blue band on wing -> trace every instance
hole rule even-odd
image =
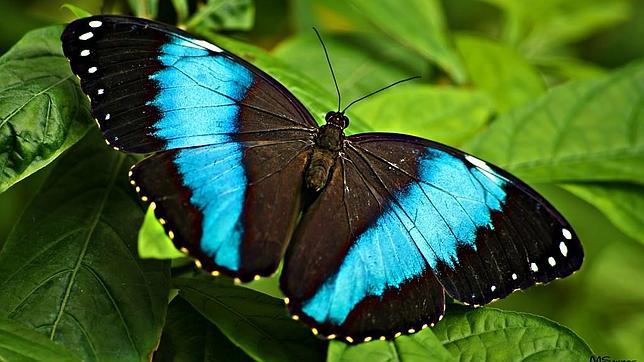
[[[203,213],[201,247],[205,254],[213,258],[214,262],[233,271],[238,271],[240,264],[240,248],[243,228],[242,221],[242,211],[247,185],[247,180],[242,162],[243,151],[240,145],[234,142],[228,143],[180,150],[176,156],[175,163],[183,179],[183,184],[193,192],[189,201]]]
[[[324,283],[312,298],[303,304],[302,311],[320,323],[329,322],[338,325],[343,323],[353,308],[367,296],[381,296],[387,288],[398,288],[402,283],[422,274],[427,265],[435,269],[439,260],[452,267],[457,260],[457,245],[464,245],[475,248],[476,230],[481,227],[492,227],[491,212],[500,210],[506,197],[503,187],[506,181],[489,168],[467,167],[462,160],[442,151],[429,148],[419,161],[418,172],[420,182],[411,184],[396,193],[395,201],[391,200],[377,220],[359,236],[348,252],[337,272]]]
[[[238,103],[246,94],[253,81],[253,74],[242,65],[223,55],[216,56],[200,46],[180,37],[172,36],[169,42],[161,47],[159,59],[164,68],[150,77],[159,84],[159,92],[155,99],[148,103],[159,109],[162,118],[154,125],[155,131],[153,135],[166,141],[168,149],[188,147],[226,142],[237,130],[237,120],[240,107]]]

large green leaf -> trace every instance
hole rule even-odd
[[[389,362],[400,361],[404,362],[415,361],[451,361],[455,360],[454,355],[445,348],[430,329],[427,329],[410,336],[402,336],[392,341],[381,341],[379,340],[352,346],[350,346],[342,342],[333,341],[329,347],[327,362],[351,362],[356,361],[379,362]]]
[[[123,155],[111,150],[96,136],[61,159],[36,197],[10,235],[0,254],[0,316],[17,320],[72,350],[86,360],[147,360],[158,342],[166,311],[169,282],[169,264],[157,261],[143,261],[136,257],[136,236],[143,214],[127,180],[128,161]]]
[[[232,285],[228,279],[216,279],[204,276],[195,278],[181,278],[176,280],[174,284],[179,290],[179,295],[189,301],[192,306],[220,329],[222,333],[253,358],[264,361],[315,361],[322,360],[326,343],[314,337],[312,333],[300,323],[290,319],[285,308],[283,301],[249,289]]]
[[[422,85],[405,85],[394,91],[377,95],[365,102],[355,106],[353,113],[358,115],[367,122],[372,129],[379,131],[387,131],[411,134],[441,142],[453,145],[458,145],[473,136],[486,122],[492,115],[494,106],[492,101],[485,93],[448,87],[434,87]]]
[[[472,84],[476,87],[489,93],[494,98],[498,112],[505,112],[512,108],[523,104],[542,94],[545,90],[544,82],[538,72],[519,54],[514,50],[502,44],[489,39],[471,35],[458,35],[456,39],[456,45],[461,54]]]
[[[202,31],[237,30],[249,30],[253,27],[255,14],[255,8],[253,0],[208,0],[206,3],[200,6],[195,14],[187,21],[186,26],[190,31]]]
[[[374,34],[344,33],[340,34],[322,34],[325,43],[330,56],[343,98],[343,106],[347,105],[350,101],[393,82],[410,76],[421,75],[427,68],[424,60],[403,46],[393,41]],[[322,49],[313,31],[308,31],[283,42],[273,51],[273,55],[312,78],[317,80],[329,93],[335,94],[336,90]]]
[[[80,359],[61,346],[51,341],[46,337],[41,334],[30,329],[15,321],[0,317],[0,360],[5,361],[56,361],[60,362],[75,361],[80,361]]]
[[[641,108],[644,92],[644,63],[639,63],[614,72],[602,78],[572,82],[552,89],[549,93],[533,102],[500,117],[490,128],[475,139],[469,148],[472,152],[501,166],[529,182],[562,182],[599,180],[624,181],[644,183],[644,115]]]
[[[461,61],[450,43],[440,1],[436,0],[383,1],[377,2],[366,0],[352,0],[352,2],[366,18],[388,36],[427,59],[437,64],[447,71],[458,84],[466,81],[466,74]]]
[[[154,354],[153,362],[169,362],[174,361],[189,362],[244,361],[252,361],[252,359],[236,346],[211,323],[195,310],[190,304],[180,297],[175,297],[170,304],[159,348]]]
[[[499,310],[490,308],[469,309],[453,305],[448,308],[448,312],[443,321],[434,328],[434,332],[442,344],[459,360],[477,360],[482,359],[494,361],[548,361],[588,361],[592,352],[585,342],[567,328],[545,318],[529,314]]]
[[[344,344],[336,342],[331,344],[329,350],[329,361],[447,361],[458,360],[523,361],[556,360],[579,361],[588,359],[592,352],[585,342],[567,328],[541,317],[523,313],[504,311],[491,308],[481,308],[473,310],[455,305],[450,305],[444,319],[432,329],[427,329],[410,336],[402,336],[392,341],[376,341],[349,347]]]
[[[638,241],[644,243],[644,186],[636,184],[616,183],[578,183],[576,184],[564,184],[562,187],[589,203],[595,206],[606,215],[609,220],[626,234]]]
[[[60,39],[61,27],[50,27],[33,31],[27,34],[12,48],[0,58],[0,192],[45,166],[82,137],[92,123],[87,101],[70,69],[67,61],[62,54]]]

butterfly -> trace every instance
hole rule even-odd
[[[303,321],[319,336],[354,343],[414,333],[437,323],[444,315],[446,294],[468,305],[483,305],[520,289],[570,275],[580,268],[583,258],[582,245],[569,223],[553,206],[529,186],[498,167],[449,146],[412,136],[388,133],[368,133],[344,136],[350,120],[341,109],[327,113],[321,126],[303,104],[271,76],[223,48],[178,29],[149,20],[120,16],[96,16],[73,21],[62,33],[63,50],[91,103],[92,112],[108,144],[120,151],[151,155],[133,166],[129,175],[142,200],[148,203],[176,247],[195,258],[199,266],[214,275],[225,274],[242,283],[273,274],[283,259],[280,287],[292,318]]]

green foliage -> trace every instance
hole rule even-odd
[[[641,262],[644,254],[644,124],[642,94],[644,90],[644,54],[641,47],[643,3],[632,0],[546,0],[533,3],[515,0],[385,1],[297,0],[255,4],[252,0],[133,0],[105,3],[92,0],[76,0],[62,7],[52,1],[32,0],[27,16],[12,3],[0,4],[0,44],[16,43],[16,29],[33,28],[43,22],[56,23],[98,12],[123,13],[172,21],[187,29],[246,59],[284,84],[321,122],[325,113],[338,105],[324,55],[310,27],[319,27],[330,53],[343,96],[343,104],[399,79],[419,74],[423,78],[371,97],[350,108],[351,132],[386,131],[413,134],[463,148],[503,167],[539,189],[567,218],[583,240],[586,257],[582,270],[573,277],[521,293],[516,293],[488,308],[468,309],[451,303],[443,320],[434,327],[390,341],[373,341],[352,346],[316,339],[308,329],[288,317],[278,287],[279,274],[238,287],[227,278],[213,279],[195,271],[189,259],[175,249],[150,210],[145,216],[126,179],[127,167],[137,160],[114,152],[93,132],[78,144],[92,124],[88,104],[60,51],[60,26],[32,30],[0,57],[0,193],[0,283],[0,360],[61,360],[247,361],[320,360],[338,361],[511,360],[588,360],[592,349],[571,330],[544,317],[563,323],[587,340],[597,354],[633,360],[644,353],[640,340],[644,324]]]
[[[379,131],[388,131],[411,134],[441,142],[453,145],[457,145],[472,137],[489,119],[494,111],[493,102],[486,94],[478,91],[447,87],[436,87],[425,85],[407,85],[394,92],[382,93],[373,97],[369,102],[356,105],[352,112],[368,122],[370,128]]]
[[[456,38],[456,45],[464,60],[465,66],[470,76],[471,83],[477,88],[485,91],[493,97],[496,103],[496,107],[501,113],[523,104],[542,94],[545,90],[544,82],[538,72],[518,53],[508,46],[482,37],[467,35],[461,35]]]
[[[377,89],[388,83],[414,75],[422,75],[426,70],[426,62],[400,44],[376,34],[354,33],[325,34],[324,41],[328,49],[332,49],[330,56],[336,74],[340,76],[339,83],[345,105],[350,101]],[[337,93],[321,46],[314,46],[318,41],[315,35],[311,30],[279,43],[277,48],[273,50],[272,54],[300,72],[305,71],[310,78],[318,80],[321,86],[330,94]]]
[[[30,329],[15,321],[5,318],[0,318],[0,359],[4,361],[56,361],[63,362],[80,361],[80,359],[64,348],[50,340],[41,334]]]
[[[644,186],[640,184],[622,183],[579,183],[577,184],[562,184],[563,187],[580,198],[595,206],[600,210],[617,226],[626,234],[639,241],[644,242],[641,236],[644,235]]]
[[[624,21],[628,17],[629,9],[629,2],[624,0],[547,0],[536,2],[528,2],[509,0],[484,0],[498,6],[505,11],[507,22],[504,36],[509,43],[521,46],[531,53],[545,52],[562,45],[584,38],[602,28]]]
[[[254,20],[254,6],[252,0],[207,0],[206,4],[200,7],[196,13],[190,19],[186,25],[187,29],[197,32],[225,30],[248,30],[252,28]]]
[[[70,11],[74,14],[75,17],[80,18],[85,17],[89,17],[93,15],[88,11],[77,6],[70,4],[65,4],[60,8],[66,9]]]
[[[152,209],[148,208],[142,225],[138,234],[138,254],[140,258],[170,259],[183,257],[184,255],[175,248],[172,242],[167,236],[162,226],[157,220]]]
[[[529,104],[512,110],[499,118],[492,126],[473,140],[470,148],[474,153],[499,165],[530,182],[559,182],[579,180],[644,182],[644,130],[644,114],[641,110],[644,93],[644,64],[639,63],[614,72],[605,77],[568,83],[551,89],[548,93]]]
[[[30,32],[17,44],[0,58],[0,192],[45,166],[80,139],[92,123],[87,103],[77,101],[85,98],[74,76],[70,73],[68,62],[63,56],[59,39],[61,27],[51,27]]]
[[[239,362],[253,360],[231,342],[217,327],[212,324],[198,312],[186,301],[180,297],[176,297],[170,303],[161,341],[158,349],[154,356],[154,360],[158,362],[183,361],[234,361]]]
[[[441,343],[459,360],[471,360],[482,354],[489,360],[536,360],[580,361],[589,359],[592,352],[590,348],[573,332],[562,326],[546,319],[528,314],[504,311],[488,308],[469,310],[462,308],[451,308],[446,316],[451,322],[439,324],[434,331]],[[499,346],[512,346],[512,348],[499,348]]]
[[[450,43],[439,0],[382,1],[378,2],[363,0],[352,0],[352,2],[366,18],[370,22],[388,36],[430,61],[435,62],[445,69],[458,84],[465,81],[466,75],[460,60]],[[414,18],[408,19],[409,14],[414,14]],[[398,21],[406,18],[406,21]]]
[[[576,361],[588,360],[592,352],[588,346],[576,335],[568,329],[558,324],[543,318],[529,314],[503,311],[491,308],[472,309],[451,305],[443,321],[432,330],[427,329],[410,336],[402,336],[393,341],[377,341],[350,347],[343,343],[335,342],[330,346],[328,361],[352,361],[361,360],[373,362],[399,360],[403,361],[426,360],[437,361],[476,360],[483,356],[490,361],[545,360]]]
[[[136,257],[136,232],[144,215],[126,178],[130,161],[125,157],[110,151],[94,136],[86,147],[78,147],[61,159],[51,173],[42,190],[24,214],[9,237],[0,254],[0,290],[12,292],[0,294],[0,317],[19,321],[59,344],[66,346],[86,360],[124,359],[146,361],[158,342],[165,316],[169,281],[168,264],[158,261],[144,261]]]
[[[248,354],[258,360],[267,361],[312,361],[323,360],[323,348],[325,343],[313,336],[307,328],[290,318],[286,312],[283,301],[245,288],[235,287],[230,281],[216,280],[208,277],[176,279],[174,284],[179,290],[179,295],[187,300],[192,306],[220,329],[222,333]]]
[[[158,13],[159,0],[128,0],[129,5],[133,11],[135,16],[151,19],[156,17]]]

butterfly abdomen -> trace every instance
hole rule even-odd
[[[331,124],[326,124],[321,127],[315,141],[315,146],[312,151],[311,160],[307,168],[305,175],[305,182],[308,189],[316,192],[320,191],[326,184],[339,152],[342,147],[342,143],[344,138],[343,129]]]
[[[324,148],[316,147],[312,150],[311,160],[306,170],[305,179],[306,186],[310,191],[319,192],[326,185],[337,156],[337,151],[332,151]]]

